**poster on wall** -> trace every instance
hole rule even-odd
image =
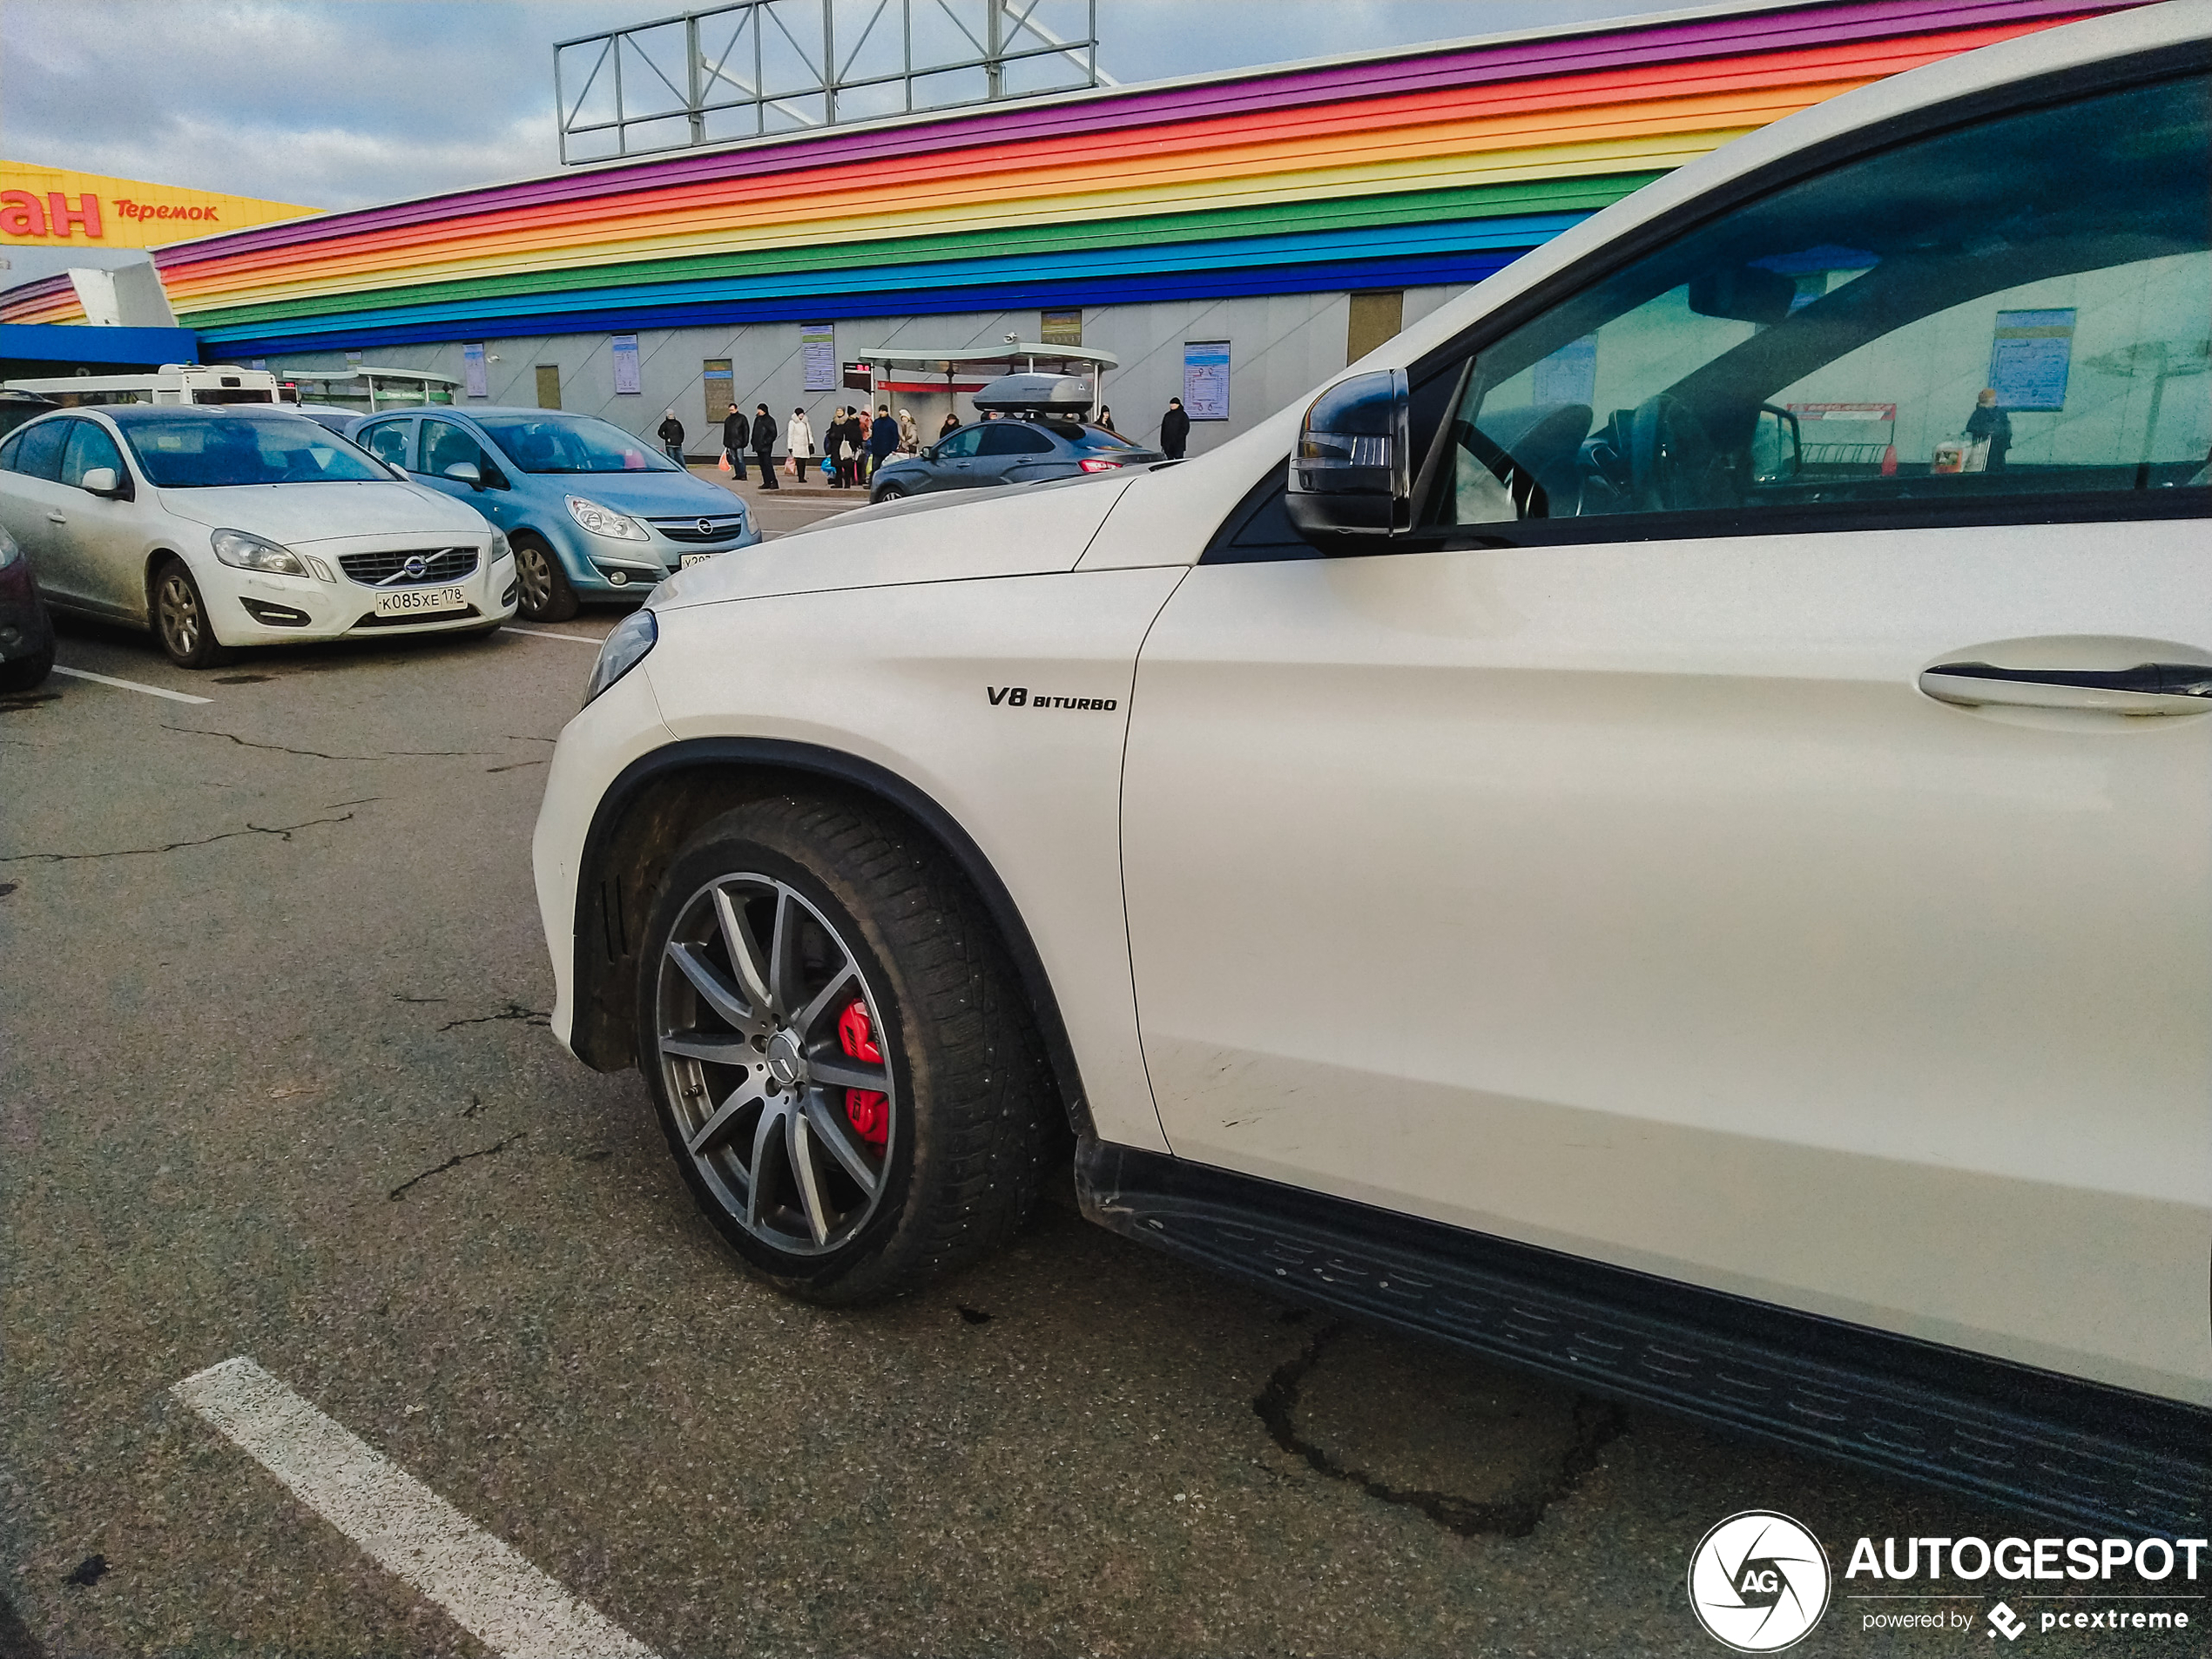
[[[1231,341],[1188,341],[1184,342],[1182,400],[1184,410],[1192,421],[1225,421],[1229,419]]]
[[[1987,384],[1996,391],[1998,408],[2009,411],[2054,412],[2062,410],[2066,398],[2076,314],[2074,307],[1998,312]]]
[[[637,336],[611,336],[614,388],[617,395],[638,395],[642,394]]]
[[[464,392],[469,398],[488,398],[488,376],[485,346],[481,342],[463,344]]]
[[[839,381],[839,366],[836,356],[833,325],[826,323],[800,325],[800,347],[804,390],[810,392],[837,390]]]
[[[731,360],[703,360],[702,378],[705,415],[709,425],[719,425],[734,408],[732,364]]]

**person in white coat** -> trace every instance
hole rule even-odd
[[[816,449],[815,435],[803,408],[797,408],[787,424],[786,448],[795,475],[803,481],[811,477]]]

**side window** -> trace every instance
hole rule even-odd
[[[938,447],[937,453],[942,459],[961,459],[971,457],[977,453],[977,447],[988,428],[987,425],[976,424],[961,428],[944,440]]]
[[[72,429],[64,453],[59,481],[65,485],[80,488],[85,471],[101,468],[112,469],[121,481],[131,477],[117,446],[105,428],[88,419],[71,422]]]
[[[1054,447],[1047,436],[1027,424],[1002,420],[983,427],[980,454],[987,455],[1022,455],[1050,453]]]
[[[2183,510],[2178,499],[2148,493],[2198,482],[2212,445],[2212,377],[2206,374],[2212,264],[2205,199],[2208,81],[2195,77],[1987,120],[1847,162],[1723,214],[1583,290],[1475,353],[1432,467],[1420,514],[1430,529],[1575,517],[1599,537],[1700,533],[1689,520],[1670,530],[1649,522],[1662,515],[1720,511],[1730,534],[1756,529],[1762,510],[1843,504],[1843,522],[1876,523],[1940,502],[1970,519],[2016,497],[2129,496],[2155,511]]]
[[[8,469],[29,477],[49,481],[57,481],[64,447],[71,428],[79,423],[72,420],[49,420],[29,425],[17,435],[16,450]]]
[[[405,420],[369,428],[358,435],[362,446],[379,459],[403,469],[408,465],[408,438],[411,423]]]
[[[476,467],[480,479],[488,483],[501,477],[499,470],[474,436],[465,429],[449,421],[425,419],[421,427],[423,462],[420,471],[430,476],[443,476],[451,465],[464,463]]]

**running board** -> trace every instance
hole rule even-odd
[[[2046,1517],[2114,1534],[2204,1536],[2212,1466],[2212,1411],[2044,1372],[1085,1137],[1076,1157],[1083,1212],[1108,1229],[1295,1299],[1365,1318],[1548,1375],[1593,1393],[1662,1406],[1705,1421]]]

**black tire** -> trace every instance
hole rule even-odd
[[[579,601],[551,547],[535,534],[522,532],[510,538],[517,571],[519,615],[531,621],[556,622],[573,618],[579,608]]]
[[[16,693],[30,690],[44,681],[51,673],[55,658],[54,646],[51,644],[34,655],[0,664],[0,693]]]
[[[179,666],[196,671],[222,666],[234,660],[234,652],[219,643],[201,592],[185,562],[172,555],[155,569],[152,586],[152,610],[155,634],[167,656]]]
[[[892,502],[907,498],[908,492],[897,482],[890,482],[879,487],[873,497],[873,502]]]
[[[710,821],[686,844],[660,882],[646,932],[637,987],[638,1058],[678,1165],[702,1210],[753,1274],[790,1295],[823,1305],[859,1305],[900,1294],[971,1264],[1011,1236],[1028,1214],[1062,1140],[1061,1112],[1030,1008],[990,921],[941,854],[897,819],[861,804],[781,796],[749,804]],[[770,1057],[813,1051],[825,1069],[848,1064],[779,1013],[753,1029],[774,1029],[765,1047],[732,1015],[719,1015],[670,952],[672,942],[720,963],[728,989],[739,987],[725,924],[715,921],[718,893],[729,899],[756,943],[787,915],[791,996],[768,992],[772,1008],[860,1006],[881,1049],[885,1137],[872,1196],[829,1156],[826,1124],[806,1137],[771,1129],[767,1103],[790,1096],[783,1117],[819,1124],[823,1110],[854,1130],[840,1157],[859,1150],[867,1102],[807,1074],[801,1083],[695,1055],[664,1054],[663,1045],[726,1036],[729,1054],[752,1062],[741,1042]],[[799,1149],[814,1147],[812,1184],[800,1193]],[[772,945],[761,946],[767,984],[775,985]],[[747,1090],[765,1089],[758,1108],[734,1105]],[[746,1195],[757,1193],[759,1215],[748,1224]]]

